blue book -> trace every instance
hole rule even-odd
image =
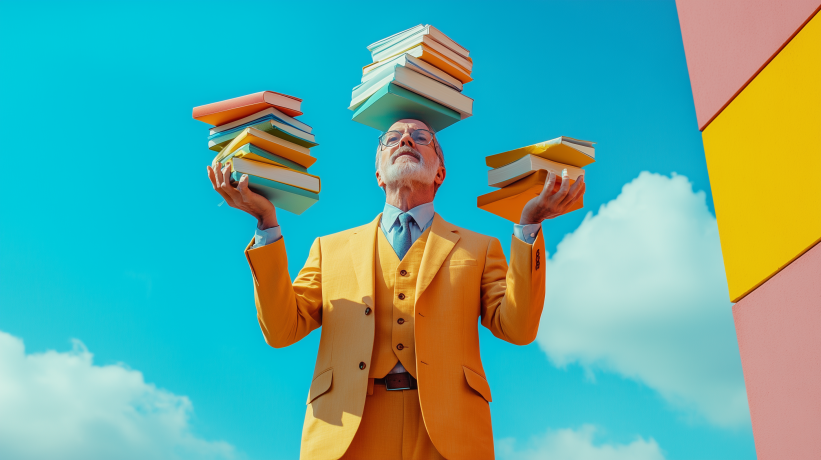
[[[303,123],[301,126],[296,123],[300,120],[290,119],[294,121],[291,122],[273,114],[270,113],[265,115],[231,127],[230,130],[238,129],[240,130],[267,120],[272,120],[292,127],[306,133],[310,134],[311,129],[308,125]],[[222,128],[218,126],[210,130],[211,133],[209,137],[221,134],[229,130],[214,132],[215,129]],[[230,125],[237,122],[227,123],[226,125]],[[250,116],[245,118],[252,118]]]
[[[208,136],[208,148],[215,151],[220,151],[243,131],[246,127],[252,127],[268,133],[280,138],[301,146],[308,148],[318,145],[313,134],[306,133],[291,126],[284,124],[272,119],[268,119],[255,124],[247,124],[222,132]]]
[[[249,174],[248,177],[250,189],[266,198],[279,209],[283,209],[292,213],[299,215],[301,214],[319,200],[319,194],[302,189]],[[238,182],[243,174],[236,171],[232,171],[231,176],[232,180]]]
[[[381,131],[387,131],[393,123],[401,119],[417,119],[423,121],[435,131],[439,131],[461,120],[460,113],[397,85],[393,83],[389,83],[378,90],[357,108],[353,116],[353,120]]]

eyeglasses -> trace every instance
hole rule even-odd
[[[406,133],[398,131],[388,131],[379,136],[379,143],[385,147],[392,147],[398,144]],[[410,133],[411,138],[417,145],[428,145],[433,141],[434,133],[425,129],[416,129]]]

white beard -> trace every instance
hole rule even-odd
[[[405,146],[397,150],[387,162],[385,168],[380,164],[379,171],[382,178],[386,185],[394,187],[398,187],[407,186],[412,187],[414,183],[419,183],[427,185],[433,183],[437,173],[439,165],[439,159],[432,163],[426,163],[420,153],[411,147]],[[411,152],[416,155],[418,162],[409,157],[404,157],[394,160],[398,155],[406,152]]]

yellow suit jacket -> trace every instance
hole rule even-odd
[[[437,450],[448,459],[493,459],[493,441],[489,405],[491,394],[480,359],[478,321],[499,338],[518,345],[530,344],[536,337],[545,295],[545,281],[543,264],[544,248],[541,232],[532,246],[512,236],[510,268],[498,240],[452,225],[435,214],[417,279],[414,315],[415,352],[421,408],[428,433]],[[336,460],[344,454],[359,427],[368,387],[368,372],[374,341],[374,315],[365,315],[365,308],[374,308],[374,270],[376,237],[381,215],[369,224],[314,240],[304,267],[292,283],[287,270],[287,259],[283,240],[255,249],[245,249],[253,276],[259,323],[267,343],[275,348],[294,344],[319,326],[323,326],[313,379],[309,393],[302,440],[301,459]]]

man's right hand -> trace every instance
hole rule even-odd
[[[248,186],[248,175],[243,175],[236,188],[231,185],[231,164],[226,164],[224,168],[215,159],[211,166],[207,166],[208,175],[213,187],[224,199],[229,206],[239,209],[257,218],[258,222],[258,228],[262,230],[278,226],[274,205],[264,197],[250,190]]]

